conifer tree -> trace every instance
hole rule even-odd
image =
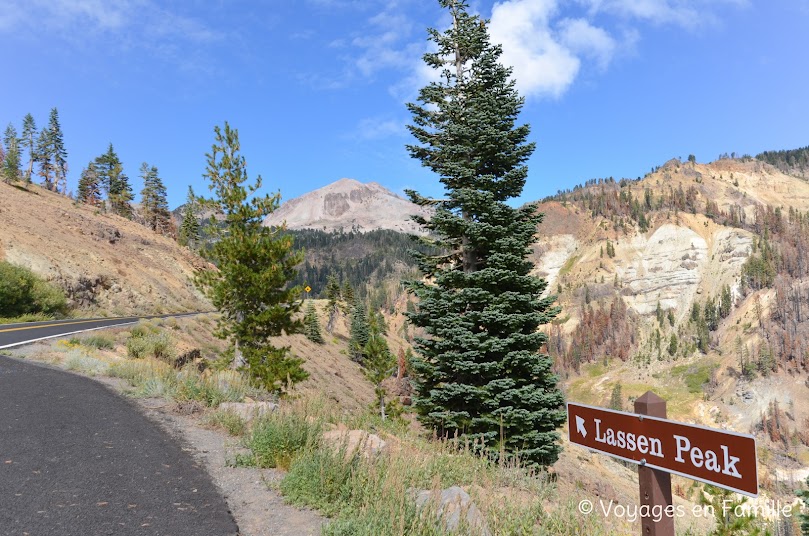
[[[802,505],[801,512],[798,516],[798,520],[800,524],[800,528],[802,536],[809,536],[809,507],[809,490],[798,490],[796,494]],[[808,489],[809,487],[809,477],[807,477],[805,483]]]
[[[369,339],[369,329],[368,316],[364,305],[361,300],[356,299],[351,315],[350,332],[349,349],[352,359],[358,362],[363,362],[365,355],[365,348]]]
[[[77,200],[83,203],[93,206],[103,206],[101,186],[94,162],[90,162],[86,168],[82,172],[78,185],[78,189]]]
[[[325,342],[322,336],[320,325],[316,310],[313,302],[309,300],[306,308],[303,323],[304,321],[304,334],[309,340],[318,344],[322,344]]]
[[[24,174],[24,179],[29,185],[32,181],[33,168],[34,164],[37,159],[36,150],[36,146],[37,130],[34,118],[29,112],[23,119],[23,123],[21,137],[21,147],[27,149],[29,158],[27,167]]]
[[[182,221],[179,233],[179,241],[181,245],[185,245],[192,249],[196,249],[200,236],[200,224],[197,218],[196,207],[196,199],[192,187],[189,187],[188,197],[184,208]]]
[[[341,292],[342,298],[344,305],[344,314],[348,314],[349,308],[351,308],[355,302],[355,296],[354,289],[347,278],[343,283]]]
[[[202,255],[217,266],[218,270],[203,270],[197,273],[195,281],[221,313],[217,335],[233,342],[237,362],[242,359],[253,382],[270,390],[279,390],[284,383],[301,381],[308,376],[301,366],[302,360],[289,355],[289,347],[275,347],[270,339],[279,335],[303,332],[303,322],[295,317],[302,304],[297,299],[302,289],[288,285],[296,276],[296,268],[303,258],[302,252],[293,250],[293,237],[282,227],[265,227],[262,221],[280,205],[280,194],[260,196],[255,195],[263,183],[259,175],[251,185],[248,181],[245,159],[240,153],[239,133],[226,123],[223,129],[215,126],[215,142],[207,156],[206,177],[215,196],[210,199],[199,198],[202,204],[222,213],[224,218],[220,225],[212,220],[207,230],[214,239],[210,247],[201,249]]]
[[[144,186],[141,192],[141,204],[145,221],[147,226],[154,231],[161,234],[172,234],[172,228],[171,217],[166,196],[166,189],[162,181],[159,176],[157,168],[144,162],[141,166],[140,170]]]
[[[376,315],[371,314],[368,326],[368,340],[363,350],[365,358],[364,365],[364,374],[374,386],[381,418],[386,420],[386,408],[385,401],[386,391],[382,386],[383,381],[392,375],[396,365],[396,361],[383,335],[383,331],[379,322],[380,318]]]
[[[107,152],[101,155],[95,159],[95,164],[96,172],[103,187],[106,190],[111,212],[127,218],[132,218],[133,214],[131,203],[133,199],[132,189],[129,183],[129,178],[123,173],[123,166],[118,156],[115,152],[112,143],[110,143]]]
[[[19,141],[16,130],[10,122],[5,131],[3,140],[5,144],[6,150],[2,163],[2,173],[5,183],[16,182],[21,179]]]
[[[51,108],[47,130],[47,137],[50,148],[50,154],[53,159],[54,181],[54,190],[58,192],[61,185],[62,193],[67,194],[67,173],[68,169],[67,162],[67,152],[64,146],[63,135],[59,121],[57,108]]]
[[[556,461],[560,449],[558,427],[565,421],[564,398],[558,387],[550,356],[539,352],[547,337],[537,328],[551,321],[559,312],[553,297],[541,298],[547,282],[529,275],[532,265],[527,259],[541,216],[533,205],[515,209],[506,202],[520,195],[527,177],[526,161],[535,148],[528,141],[529,125],[514,125],[524,102],[509,79],[511,71],[498,63],[501,47],[490,44],[484,21],[469,13],[463,0],[440,0],[441,6],[449,10],[453,25],[443,33],[429,30],[437,51],[424,55],[427,65],[442,72],[440,81],[430,83],[419,92],[419,104],[408,104],[415,124],[408,127],[420,145],[408,146],[409,153],[438,175],[446,190],[443,200],[430,200],[410,191],[413,202],[436,207],[432,218],[414,218],[425,228],[439,237],[435,243],[444,251],[441,255],[420,255],[416,257],[425,280],[411,282],[408,287],[420,298],[417,311],[407,316],[415,326],[423,328],[428,336],[416,340],[417,356],[414,360],[417,392],[413,402],[422,422],[443,437],[459,435],[480,446],[490,456],[517,453],[525,463],[548,465]]]
[[[53,155],[50,140],[47,129],[43,129],[39,134],[36,145],[36,161],[39,168],[38,174],[42,179],[42,183],[45,188],[53,191],[55,183],[55,170],[53,162]]]

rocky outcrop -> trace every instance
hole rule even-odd
[[[554,292],[555,284],[561,270],[570,257],[574,255],[579,243],[571,233],[542,238],[535,249],[536,266],[531,273],[539,277],[545,278],[548,284],[545,294]]]
[[[705,239],[689,228],[671,224],[667,224],[660,227],[648,238],[641,234],[634,236],[630,241],[616,244],[616,271],[624,287],[623,292],[628,305],[641,315],[655,312],[658,301],[663,309],[677,309],[684,310],[691,302],[701,280],[701,269],[708,258],[708,246]]]

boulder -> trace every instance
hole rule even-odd
[[[235,414],[246,422],[250,422],[255,419],[262,417],[274,411],[278,408],[278,404],[272,402],[262,401],[257,402],[224,402],[219,405],[218,409],[222,411],[227,411]]]
[[[478,536],[491,536],[484,516],[476,506],[468,493],[458,486],[454,486],[438,491],[422,490],[414,492],[417,506],[421,509],[430,502],[435,510],[437,518],[442,522],[447,530],[451,532],[456,532],[463,528],[466,534]]]
[[[331,446],[336,450],[345,449],[346,456],[352,456],[357,452],[366,459],[377,455],[385,448],[387,444],[381,437],[363,430],[342,430],[338,429],[329,431],[323,433],[322,438],[324,444]]]

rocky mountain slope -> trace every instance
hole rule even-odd
[[[78,307],[88,314],[125,315],[210,310],[212,305],[195,289],[191,279],[195,268],[202,266],[204,261],[169,238],[154,233],[145,227],[121,217],[100,212],[92,207],[73,203],[70,199],[32,184],[27,190],[0,182],[0,259],[29,268],[64,289],[72,306]]]
[[[353,179],[343,178],[333,183],[286,202],[276,211],[265,219],[265,225],[279,226],[285,221],[289,229],[317,229],[326,231],[349,230],[369,231],[376,229],[386,229],[409,233],[417,233],[421,232],[418,226],[409,219],[411,215],[426,214],[424,209],[396,195],[375,182],[364,184]]]
[[[651,388],[669,402],[669,415],[675,419],[756,434],[759,445],[763,496],[790,496],[797,483],[809,474],[809,372],[805,342],[809,323],[802,311],[808,300],[807,245],[809,241],[809,182],[753,158],[724,159],[708,164],[672,160],[640,180],[597,180],[542,201],[537,209],[546,214],[534,252],[535,272],[549,281],[546,293],[557,295],[563,313],[547,329],[550,353],[554,356],[569,399],[604,406],[618,406],[631,412],[633,400]],[[679,495],[692,498],[688,480],[675,479]]]

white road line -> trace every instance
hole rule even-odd
[[[14,347],[49,339],[63,337],[70,335],[87,332],[104,329],[109,329],[122,326],[136,324],[141,321],[141,317],[137,320],[123,323],[80,330],[27,340],[1,346],[0,345],[0,350]],[[201,314],[206,314],[204,313],[185,313],[187,314],[172,315],[164,318],[179,318]]]

